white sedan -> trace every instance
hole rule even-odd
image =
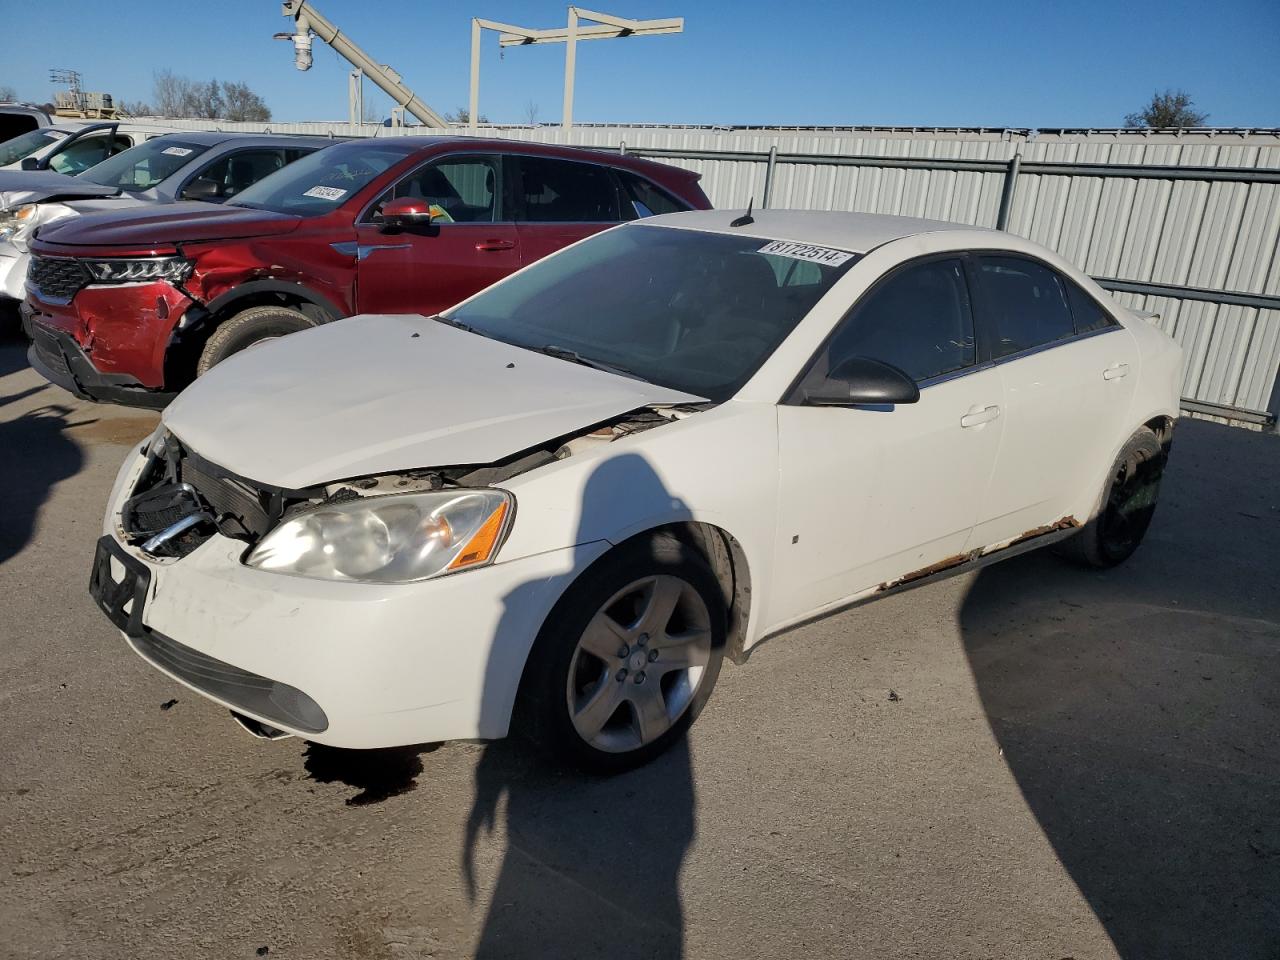
[[[1115,303],[1090,279],[1050,251],[1006,233],[893,217],[821,213],[704,211],[655,217],[607,231],[532,265],[437,317],[364,315],[246,350],[199,380],[166,409],[160,429],[123,466],[110,499],[91,592],[144,660],[229,709],[250,732],[361,748],[521,733],[562,758],[599,770],[620,770],[651,758],[683,734],[711,694],[724,657],[740,662],[759,641],[814,617],[1057,541],[1094,566],[1118,564],[1136,548],[1150,521],[1178,407],[1181,352],[1170,338]]]

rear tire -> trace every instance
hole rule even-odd
[[[1101,497],[1098,510],[1080,532],[1061,544],[1061,553],[1076,562],[1096,568],[1109,568],[1117,565],[1131,556],[1143,539],[1154,514],[1167,453],[1160,440],[1150,428],[1142,427],[1130,438],[1116,459]]]
[[[280,306],[265,306],[247,309],[223,322],[216,328],[205,345],[197,363],[196,376],[201,376],[214,366],[234,354],[256,344],[315,326],[317,322],[296,309]]]
[[[553,759],[599,775],[622,772],[650,762],[684,735],[710,696],[722,666],[727,617],[721,585],[699,552],[667,534],[625,542],[591,567],[564,594],[542,628],[527,662],[513,723],[513,733],[529,738]]]

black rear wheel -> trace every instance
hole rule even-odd
[[[1133,435],[1117,457],[1097,512],[1076,536],[1064,542],[1063,553],[1090,566],[1103,568],[1115,566],[1127,559],[1141,543],[1153,518],[1167,455],[1166,449],[1152,430],[1144,426]]]

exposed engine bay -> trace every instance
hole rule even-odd
[[[643,407],[608,421],[518,452],[496,463],[427,468],[352,478],[303,489],[286,489],[256,483],[209,462],[187,447],[170,432],[152,442],[131,497],[123,504],[118,524],[124,540],[156,558],[185,557],[216,533],[254,545],[281,522],[320,505],[373,496],[444,489],[488,487],[587,450],[688,416],[707,405],[675,407]]]

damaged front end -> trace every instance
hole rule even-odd
[[[690,415],[697,407],[646,407],[521,451],[494,463],[424,468],[350,478],[301,489],[289,489],[255,482],[208,461],[166,430],[147,447],[146,460],[118,516],[118,532],[125,542],[157,560],[183,558],[216,534],[246,543],[245,558],[273,531],[285,523],[326,506],[339,506],[363,498],[405,494],[492,489],[509,479],[591,449]]]

